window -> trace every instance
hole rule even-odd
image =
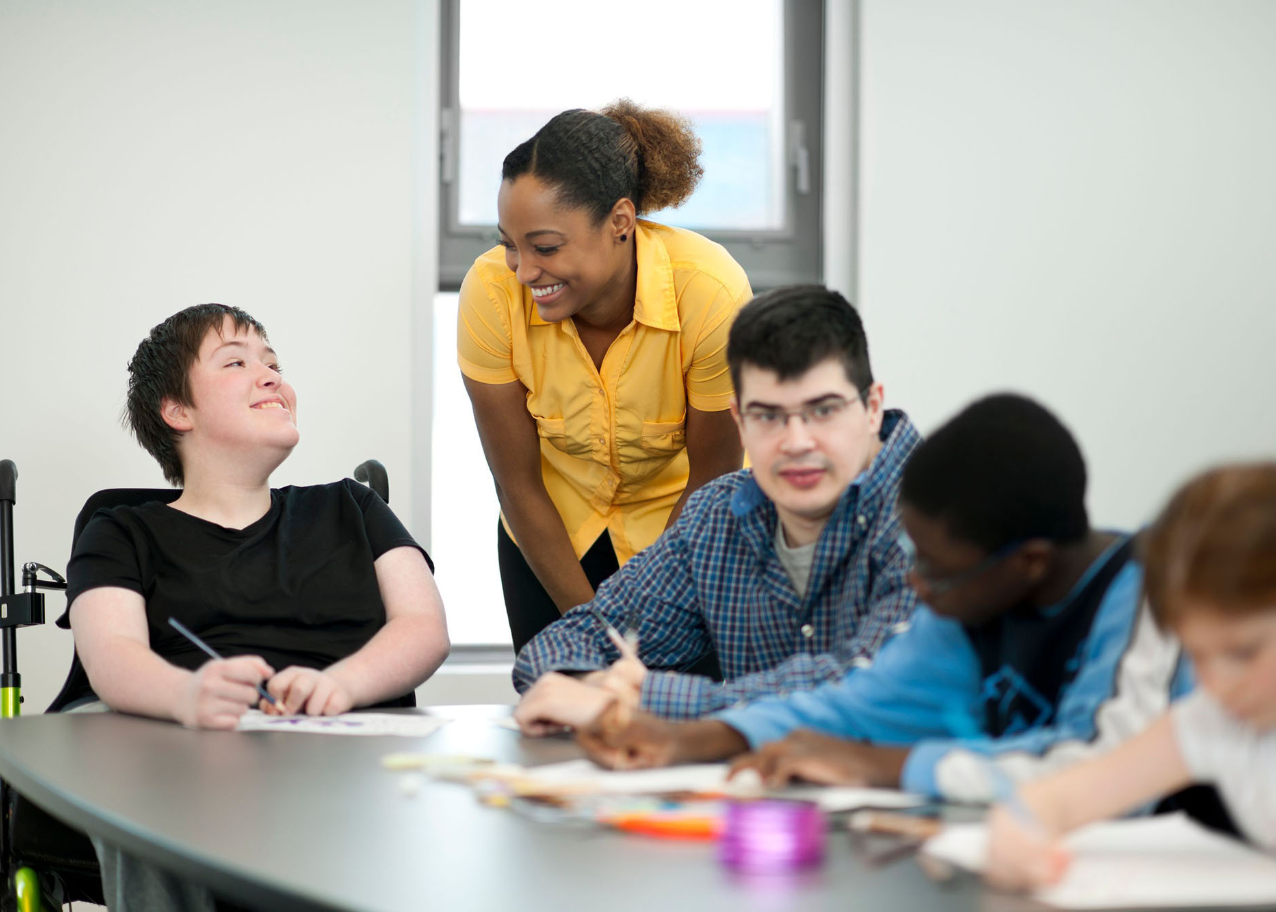
[[[503,157],[559,111],[579,107],[595,109],[621,96],[641,104],[677,110],[691,118],[703,144],[704,180],[681,209],[651,214],[652,219],[694,229],[724,244],[747,271],[755,289],[821,278],[819,167],[821,142],[822,2],[814,0],[647,0],[637,16],[632,5],[571,0],[539,5],[511,0],[452,0],[444,8],[442,103],[440,272],[443,288],[456,288],[474,259],[496,243],[495,203]]]
[[[823,16],[822,0],[651,0],[641,5],[563,0],[537,5],[507,0],[449,0],[443,6],[440,265],[441,287],[456,290],[473,260],[496,243],[495,203],[503,157],[559,111],[576,107],[597,108],[621,96],[649,106],[676,109],[691,118],[702,141],[705,176],[693,197],[678,210],[652,214],[653,219],[697,230],[724,244],[748,272],[755,291],[794,281],[821,281],[820,207]],[[436,559],[453,643],[462,646],[510,643],[496,558],[497,500],[455,360],[456,294],[445,292],[435,296],[433,342],[432,553]]]

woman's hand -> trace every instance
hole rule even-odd
[[[271,678],[266,689],[274,696],[285,714],[335,715],[349,711],[354,707],[354,701],[349,691],[336,675],[311,668],[296,666],[290,666]],[[262,711],[270,712],[275,709],[264,699],[260,701]]]
[[[190,675],[174,709],[174,716],[179,723],[191,728],[216,729],[234,729],[243,713],[259,701],[257,685],[273,676],[273,669],[258,656],[241,656],[230,659],[208,661]]]
[[[1030,827],[1021,823],[1004,807],[995,806],[988,816],[989,841],[985,877],[990,884],[1002,889],[1024,891],[1054,884],[1061,879],[1070,862],[1070,855],[1056,840],[1051,838],[1039,827]]]

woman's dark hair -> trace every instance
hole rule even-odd
[[[597,112],[575,109],[558,114],[505,157],[501,174],[505,182],[529,173],[555,188],[563,206],[588,209],[595,224],[604,220],[619,199],[629,198],[639,214],[681,205],[690,196],[704,173],[698,162],[702,146],[685,117],[667,111],[646,109],[622,98]]]
[[[903,474],[899,499],[927,516],[944,521],[951,536],[975,544],[990,554],[1010,544],[1040,537],[1063,545],[1082,539],[1090,529],[1084,501],[1088,477],[1082,453],[1070,432],[1050,411],[1028,398],[1013,394],[998,394],[976,401],[925,439],[912,453]]]
[[[730,330],[727,349],[727,359],[737,397],[741,395],[741,372],[745,364],[774,372],[781,381],[797,378],[822,361],[836,357],[843,366],[848,379],[863,396],[873,382],[865,330],[857,311],[842,295],[821,285],[805,284],[777,288],[756,296],[740,310]]]
[[[183,484],[184,473],[176,443],[181,435],[164,421],[161,412],[163,400],[169,398],[187,406],[193,405],[189,376],[204,340],[210,330],[222,333],[226,318],[230,318],[236,331],[253,328],[264,341],[268,341],[264,326],[240,308],[209,302],[187,308],[158,324],[139,345],[128,366],[129,378],[125,413],[127,424],[141,446],[157,460],[166,479],[175,486]]]
[[[1236,616],[1270,610],[1276,603],[1276,462],[1222,466],[1196,476],[1176,492],[1150,528],[1140,538],[1140,550],[1145,566],[1144,587],[1151,610],[1160,627],[1173,627],[1186,612],[1203,609]]]

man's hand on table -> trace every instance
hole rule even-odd
[[[350,711],[354,705],[354,700],[348,689],[335,673],[299,666],[289,666],[269,680],[266,689],[281,705],[277,708],[262,699],[259,708],[264,712],[275,714],[335,715]]]
[[[629,710],[619,704],[612,704],[591,725],[578,729],[577,741],[590,758],[600,765],[615,769],[641,769],[681,763],[704,762],[726,759],[747,749],[747,742],[737,731],[724,723],[714,720],[679,723],[667,721],[645,712]]]
[[[755,770],[768,787],[781,787],[796,779],[817,784],[868,787],[897,787],[909,749],[874,745],[837,738],[806,730],[797,730],[783,739],[766,744],[759,750],[739,758],[731,765],[730,777],[746,769]]]
[[[273,669],[259,656],[240,656],[228,659],[210,660],[192,673],[173,710],[176,721],[190,728],[221,729],[234,729],[243,713],[257,703],[260,698],[256,686],[274,675]]]
[[[637,658],[623,658],[607,669],[592,672],[580,677],[554,672],[543,675],[523,696],[515,710],[514,717],[525,735],[538,736],[561,730],[565,727],[580,729],[592,724],[606,708],[614,703],[632,712],[639,706],[642,682],[647,670]]]

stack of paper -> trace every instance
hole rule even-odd
[[[764,790],[757,775],[749,771],[731,780],[727,779],[728,764],[694,764],[636,771],[608,771],[587,760],[577,760],[526,769],[522,778],[546,787],[576,794],[646,794],[684,792],[723,794],[744,797],[770,796],[812,801],[828,812],[865,808],[895,808],[915,806],[923,802],[918,796],[893,790],[881,789],[799,786],[778,790]]]
[[[1037,892],[1034,898],[1056,907],[1074,909],[1276,905],[1276,860],[1233,840],[1208,831],[1181,814],[1098,823],[1079,829],[1064,841],[1074,857],[1060,884]],[[924,853],[980,873],[986,864],[988,831],[983,824],[948,825],[942,833],[927,842]]]

